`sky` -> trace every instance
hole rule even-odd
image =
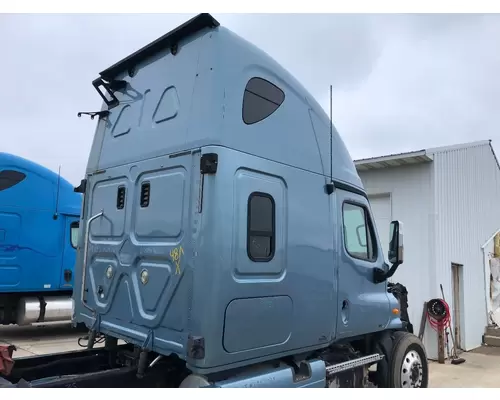
[[[487,139],[491,139],[496,152],[500,155],[500,15],[454,14],[213,14],[220,23],[267,52],[295,76],[325,109],[329,111],[329,84],[333,85],[333,121],[354,159]],[[3,79],[0,97],[0,124],[1,150],[28,158],[56,171],[61,164],[61,175],[76,185],[83,178],[96,123],[87,117],[77,118],[78,111],[98,111],[101,107],[101,100],[91,83],[99,72],[189,19],[195,14],[39,14],[0,14],[0,75]]]

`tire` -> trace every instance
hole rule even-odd
[[[395,332],[394,337],[390,360],[388,364],[388,386],[391,388],[428,388],[428,361],[425,349],[418,337],[408,332]]]

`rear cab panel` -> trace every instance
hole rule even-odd
[[[186,316],[189,310],[189,304],[185,303],[183,294],[190,291],[190,280],[184,276],[186,265],[191,265],[192,249],[190,238],[193,208],[189,201],[197,191],[192,187],[191,178],[198,165],[199,151],[176,157],[166,156],[108,169],[108,180],[101,174],[92,185],[89,195],[91,207],[89,215],[94,215],[103,210],[105,214],[91,224],[89,237],[88,282],[87,303],[103,316],[101,325],[127,323],[131,331],[139,327],[162,328],[173,331],[169,340],[182,348],[181,341],[175,332],[183,332],[186,328]],[[171,335],[166,332],[155,340],[162,341],[162,337]]]
[[[126,89],[115,94],[120,103],[111,109],[109,115],[99,121],[89,161],[84,220],[103,211],[103,215],[92,222],[88,234],[87,270],[84,293],[87,308],[76,302],[77,319],[91,326],[95,321],[91,308],[99,314],[100,329],[164,353],[174,352],[184,357],[188,334],[196,322],[190,320],[196,244],[200,229],[201,186],[200,167],[201,147],[206,144],[217,114],[212,112],[213,102],[200,103],[197,99],[209,99],[211,72],[205,55],[210,53],[210,31],[201,27],[201,32],[195,32],[179,42],[179,51],[174,57],[168,47],[143,62],[136,64],[133,73],[123,71],[115,78],[127,81]],[[194,111],[211,116],[202,125],[190,117]],[[76,286],[81,287],[83,258],[79,255]],[[86,227],[82,227],[80,246],[84,248]]]

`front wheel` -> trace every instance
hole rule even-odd
[[[397,332],[394,336],[391,358],[388,369],[389,377],[389,387],[396,388],[428,388],[428,361],[425,349],[418,337],[408,332]]]

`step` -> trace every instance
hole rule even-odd
[[[485,335],[484,338],[484,343],[489,346],[496,347],[500,347],[500,337]]]
[[[487,326],[485,330],[485,335],[496,337],[500,337],[500,328],[499,328],[492,326]]]

